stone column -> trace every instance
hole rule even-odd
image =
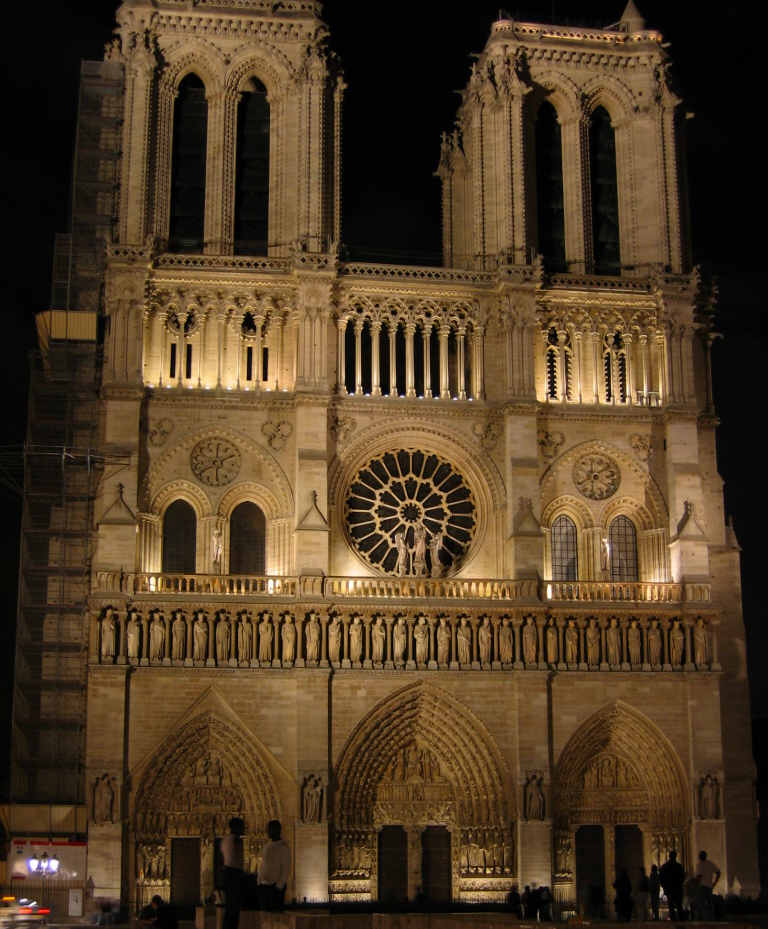
[[[409,321],[405,325],[405,348],[406,370],[406,396],[411,398],[416,396],[414,374],[414,343],[415,325]]]
[[[467,400],[465,380],[465,329],[459,328],[457,335],[457,374],[458,396],[460,400]]]
[[[389,351],[389,397],[398,397],[396,365],[396,340],[398,328],[397,324],[388,324]]]
[[[372,383],[371,392],[372,396],[381,396],[380,377],[380,345],[381,323],[378,319],[370,322],[370,327],[372,347],[371,351],[372,369]]]
[[[441,322],[439,332],[440,362],[440,399],[450,399],[448,360],[448,341],[450,330],[450,325],[446,322]]]
[[[631,406],[634,402],[633,391],[634,387],[632,358],[632,345],[633,341],[631,332],[622,333],[624,341],[625,349],[625,372],[626,394],[626,403]]]
[[[154,573],[161,571],[161,552],[162,524],[160,516],[149,513],[138,513],[139,535],[139,572],[144,573]]]
[[[473,330],[472,346],[473,350],[472,381],[472,389],[474,400],[484,400],[484,367],[483,363],[484,327],[478,325]]]
[[[345,336],[347,321],[346,317],[336,319],[337,327],[337,394],[345,396],[347,393],[345,381],[346,361],[345,353],[346,349]],[[261,366],[259,366],[259,382],[261,378]]]
[[[363,324],[364,322],[361,317],[357,317],[354,322],[355,348],[355,394],[360,396],[363,392],[362,383],[362,366],[361,345]]]

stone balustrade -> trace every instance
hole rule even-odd
[[[131,609],[121,610],[108,606],[93,615],[91,634],[91,662],[103,664],[260,668],[301,668],[441,670],[682,671],[719,670],[717,618],[710,615],[619,616],[606,612],[575,616],[546,609],[510,611],[474,609],[446,611],[434,606],[423,609],[358,610],[354,608],[313,609],[311,604],[284,610],[185,608],[140,608],[145,605],[136,600]]]
[[[644,582],[547,581],[541,584],[541,600],[560,601],[590,601],[594,602],[617,601],[627,601],[649,603],[672,603],[685,601],[710,602],[710,584],[687,584]]]

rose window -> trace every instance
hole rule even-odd
[[[595,500],[602,500],[611,496],[617,491],[620,481],[620,471],[618,466],[610,457],[600,454],[587,454],[578,459],[573,468],[573,480],[577,488],[585,497]]]
[[[361,468],[350,484],[345,503],[345,520],[351,543],[359,555],[374,568],[395,575],[439,576],[458,565],[470,545],[476,525],[476,504],[463,476],[454,466],[439,456],[418,450],[400,450],[380,455]]]

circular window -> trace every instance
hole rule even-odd
[[[350,540],[357,553],[371,566],[392,575],[439,576],[457,566],[470,545],[476,525],[476,504],[463,476],[454,466],[437,455],[418,450],[400,450],[379,455],[361,468],[350,483],[345,502],[345,521]]]

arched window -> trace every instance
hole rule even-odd
[[[230,518],[230,547],[229,574],[254,575],[265,575],[265,554],[266,522],[264,514],[255,503],[245,502],[238,505],[233,511]]]
[[[194,574],[196,569],[196,516],[192,507],[185,500],[176,500],[167,507],[163,519],[162,562],[163,573]]]
[[[548,268],[555,271],[561,271],[566,269],[561,131],[554,106],[545,102],[540,107],[536,118],[535,138],[537,198],[538,251],[544,258]]]
[[[610,525],[608,538],[610,550],[610,577],[612,581],[636,581],[638,577],[637,533],[633,522],[624,515],[615,518]]]
[[[169,247],[172,251],[185,252],[199,252],[203,249],[204,231],[207,124],[207,104],[204,85],[198,76],[190,73],[181,83],[175,103],[174,117],[171,180]]]
[[[346,392],[354,395],[356,387],[356,352],[355,321],[351,318],[347,323],[345,329],[345,362],[344,381]]]
[[[609,114],[600,106],[592,114],[589,139],[590,149],[592,226],[593,255],[595,272],[601,274],[618,274],[620,269],[618,194],[615,137]]]
[[[554,520],[551,530],[552,579],[559,581],[574,581],[578,579],[577,531],[574,523],[568,516],[562,515]]]
[[[626,347],[622,334],[618,331],[614,333],[608,333],[604,338],[603,357],[605,401],[611,403],[626,403],[628,396]]]
[[[269,151],[270,111],[266,89],[259,81],[251,80],[251,91],[242,94],[237,113],[237,162],[235,188],[234,240],[235,254],[265,255],[267,251],[269,180]]]

